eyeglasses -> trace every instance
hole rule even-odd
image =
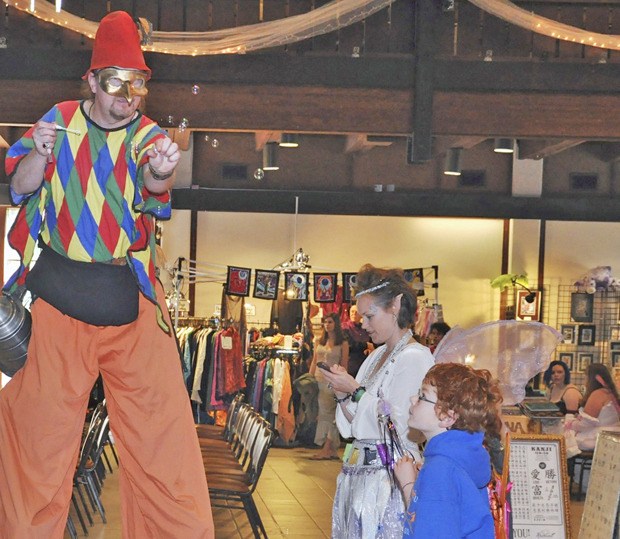
[[[418,400],[428,402],[426,403],[434,404],[434,405],[438,403],[435,401],[433,401],[424,396],[422,389],[420,389],[418,393]]]

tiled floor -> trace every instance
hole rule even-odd
[[[339,461],[312,461],[308,459],[315,451],[299,448],[292,449],[272,448],[269,455],[255,495],[255,500],[269,538],[330,538],[331,520],[331,509],[335,488],[335,480],[340,468]],[[89,529],[89,539],[121,539],[118,493],[118,474],[115,470],[106,480],[102,501],[106,510],[108,523],[103,525],[99,516],[95,514],[95,526]],[[251,539],[253,535],[245,514],[242,510],[214,508],[216,539]],[[583,503],[575,501],[571,502],[571,527],[573,531],[573,539],[577,539]]]

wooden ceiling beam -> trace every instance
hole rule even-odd
[[[192,88],[196,83],[200,88],[198,95],[212,84],[258,85],[300,87],[412,89],[414,85],[414,56],[375,57],[353,58],[338,55],[300,56],[281,54],[256,54],[190,57],[147,53],[147,61],[153,72],[153,78],[148,84],[168,82],[180,83],[185,94],[193,95]],[[533,61],[525,58],[488,62],[478,60],[434,57],[432,74],[434,90],[456,92],[472,90],[491,92],[525,91],[555,93],[583,93],[612,94],[617,91],[619,65],[615,62],[595,63],[580,59],[571,59],[548,62]],[[90,51],[50,48],[0,49],[0,72],[5,80],[61,80],[79,82],[89,63]]]
[[[178,127],[179,128],[166,128],[168,135],[172,141],[176,143],[181,151],[188,151],[190,144],[191,133],[190,129]]]
[[[414,33],[416,54],[414,60],[413,74],[414,73],[412,118],[413,128],[411,134],[411,143],[407,158],[411,164],[429,162],[432,158],[433,99],[435,86],[434,63],[435,52],[438,48],[436,27],[441,13],[440,3],[435,0],[417,0],[416,5],[416,12]]]
[[[392,145],[394,141],[394,139],[390,137],[373,137],[366,134],[361,134],[358,133],[354,134],[348,134],[346,137],[344,153],[366,152],[376,147],[384,147]]]
[[[584,143],[587,140],[581,139],[552,139],[536,140],[520,139],[518,142],[518,159],[543,159]]]
[[[184,85],[151,81],[146,114],[163,124],[170,114],[176,118],[188,117],[191,130],[252,131],[288,131],[332,134],[365,133],[407,136],[413,131],[411,91],[400,90],[356,88],[292,87],[212,84],[202,90],[199,96],[193,96]],[[500,93],[436,91],[433,100],[433,135],[482,138],[498,134],[512,138],[557,138],[560,133],[565,138],[597,140],[620,140],[620,124],[609,110],[620,110],[620,94],[571,94],[514,92]],[[1,82],[3,98],[0,102],[0,120],[6,124],[34,123],[57,101],[80,98],[80,82],[44,80],[34,82],[5,79]]]
[[[200,188],[196,189],[174,189],[172,193],[172,208],[201,211],[221,211],[271,213],[291,213],[297,196],[299,203],[299,211],[305,214],[409,216],[466,217],[491,218],[540,219],[571,221],[599,221],[616,222],[620,211],[620,198],[609,197],[597,199],[596,204],[586,197],[569,198],[565,197],[515,197],[487,192],[475,194],[465,193],[444,193],[437,191],[430,193],[413,192],[379,193],[358,190],[320,191]]]
[[[613,114],[608,113],[620,105],[620,95],[593,93],[581,94],[525,92],[453,92],[439,91],[435,93],[433,111],[433,132],[437,135],[472,136],[492,136],[499,135],[512,138],[556,138],[560,135],[567,138],[598,140],[617,139],[620,134],[620,127],[613,126]]]
[[[257,131],[255,134],[255,147],[256,151],[262,151],[265,145],[270,142],[280,142],[282,133],[281,131]]]

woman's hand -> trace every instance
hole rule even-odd
[[[335,392],[341,396],[348,393],[351,393],[361,385],[349,374],[345,368],[340,365],[332,365],[329,371],[322,370],[322,373],[328,383]]]

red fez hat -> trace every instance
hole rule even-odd
[[[126,11],[116,11],[108,14],[102,19],[96,33],[90,67],[83,78],[85,79],[90,71],[111,67],[140,70],[146,72],[150,79],[151,69],[146,65],[140,43],[140,38],[136,23]]]

